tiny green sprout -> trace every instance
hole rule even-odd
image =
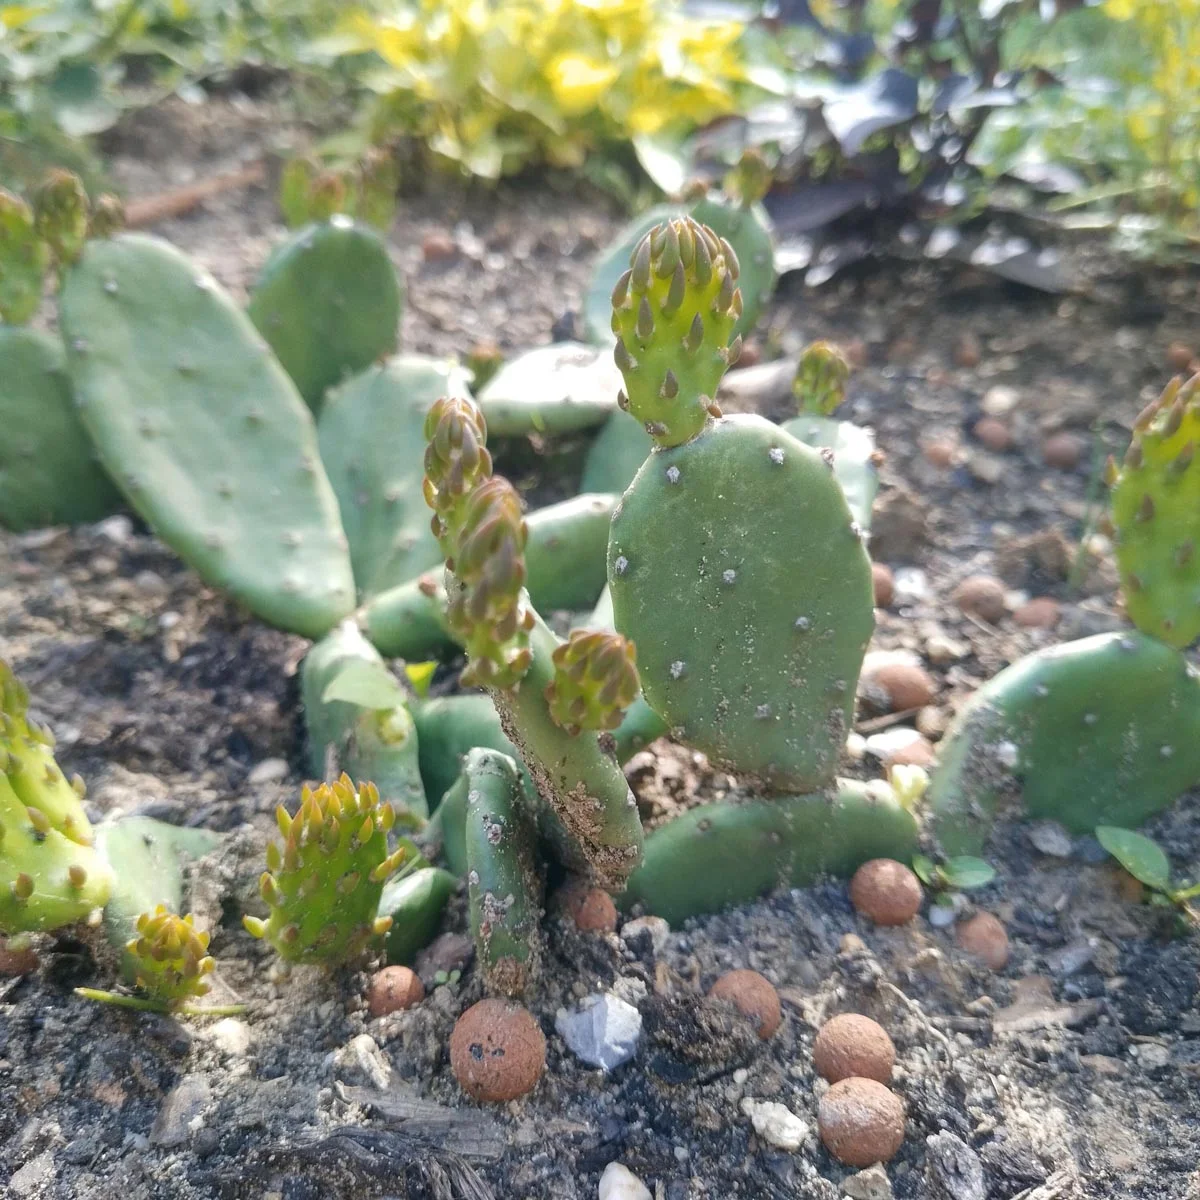
[[[928,772],[920,766],[908,764],[895,764],[888,771],[888,782],[899,804],[909,812],[914,812],[921,802],[929,783]]]
[[[984,887],[993,881],[996,875],[995,869],[983,859],[971,856],[955,856],[939,864],[926,856],[917,854],[912,861],[912,870],[928,887],[939,893],[973,890]]]
[[[1192,925],[1200,928],[1200,913],[1189,902],[1200,896],[1200,882],[1177,889],[1172,887],[1170,862],[1162,848],[1151,838],[1131,830],[1113,826],[1098,826],[1095,831],[1097,839],[1106,851],[1131,875],[1151,891],[1151,903],[1163,906],[1175,906]]]

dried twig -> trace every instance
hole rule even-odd
[[[213,176],[193,184],[129,203],[126,207],[125,222],[127,227],[134,229],[152,226],[162,221],[187,214],[207,200],[223,193],[263,183],[266,176],[265,162],[259,161],[238,170]]]

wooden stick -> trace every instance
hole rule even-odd
[[[165,220],[185,215],[211,198],[227,192],[263,183],[266,176],[265,162],[259,161],[238,170],[210,177],[193,184],[129,203],[125,211],[125,223],[127,228],[135,229],[148,227]]]

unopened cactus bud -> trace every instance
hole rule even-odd
[[[353,958],[390,928],[391,919],[376,917],[384,884],[408,856],[405,845],[389,854],[387,836],[396,818],[391,805],[381,802],[376,787],[368,782],[356,788],[345,774],[337,782],[303,789],[301,807],[293,817],[280,805],[275,815],[284,842],[268,847],[267,870],[260,879],[260,893],[271,912],[267,921],[245,916],[244,925],[253,936],[268,939],[284,960],[335,966]]]
[[[98,239],[110,238],[125,227],[125,208],[120,198],[107,192],[97,197],[92,206],[89,227],[89,236]]]
[[[381,147],[371,147],[365,153],[359,166],[358,177],[358,194],[355,214],[359,220],[377,229],[385,231],[390,228],[395,216],[400,177],[399,167],[394,151]]]
[[[344,179],[338,172],[331,170],[320,171],[313,179],[309,189],[309,202],[310,218],[315,221],[327,221],[332,217],[347,212],[347,187]]]
[[[49,172],[37,191],[34,201],[35,227],[39,236],[47,245],[60,268],[75,262],[81,253],[88,234],[88,197],[79,178],[67,170],[54,170]]]
[[[424,458],[425,475],[423,485],[426,502],[436,512],[431,526],[447,559],[453,559],[465,513],[466,499],[476,484],[489,477],[492,471],[492,459],[486,447],[487,433],[486,423],[480,409],[471,400],[455,397],[442,397],[432,406],[426,418],[424,432],[427,443]]]
[[[799,412],[825,416],[832,414],[845,399],[846,384],[850,374],[850,364],[839,347],[829,341],[817,341],[808,346],[801,354],[793,386],[793,393],[799,403]]]
[[[686,216],[664,222],[645,235],[632,254],[629,269],[619,279],[612,293],[612,328],[618,339],[613,355],[627,387],[622,406],[640,421],[659,445],[676,446],[696,436],[708,422],[718,384],[740,352],[740,338],[732,338],[734,327],[742,313],[742,296],[736,285],[740,268],[731,246],[707,227]]]
[[[289,160],[284,166],[280,175],[278,202],[285,222],[289,228],[298,228],[308,223],[313,217],[311,195],[314,181],[320,172],[320,166],[310,157],[299,157]]]
[[[554,678],[545,691],[551,717],[562,728],[575,736],[583,730],[613,730],[619,726],[625,711],[637,698],[640,688],[634,644],[621,635],[605,631],[573,630],[566,641],[553,651]]]
[[[769,189],[772,182],[772,170],[760,149],[751,146],[744,151],[737,165],[726,174],[723,184],[725,192],[733,199],[741,203],[743,207],[748,207],[761,201]]]
[[[210,988],[207,978],[215,967],[214,959],[208,955],[209,933],[195,930],[192,914],[180,917],[159,904],[152,913],[143,913],[137,920],[137,935],[127,943],[127,968],[135,984],[149,999],[160,1002],[168,1009],[177,1008],[208,993]]]
[[[26,323],[37,311],[41,302],[44,278],[50,256],[48,247],[35,228],[34,214],[24,200],[0,188],[0,321],[14,325]]]

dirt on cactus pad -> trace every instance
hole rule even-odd
[[[593,1200],[606,1163],[624,1162],[659,1200],[814,1200],[887,1195],[878,1179],[836,1165],[816,1139],[815,1028],[837,1011],[865,1012],[884,1024],[899,1051],[893,1086],[907,1105],[907,1138],[885,1175],[900,1200],[1195,1200],[1200,1184],[1200,936],[1176,936],[1159,911],[1135,902],[1095,841],[1004,820],[987,848],[999,877],[969,901],[1003,920],[1012,945],[1008,966],[994,973],[963,954],[924,911],[906,928],[876,929],[853,912],[841,881],[786,893],[675,929],[661,946],[646,935],[583,935],[551,920],[545,978],[529,1004],[548,1038],[547,1074],[528,1099],[492,1109],[467,1101],[451,1077],[445,1048],[456,1017],[483,992],[463,949],[464,900],[452,902],[419,1007],[375,1021],[364,1010],[365,973],[280,972],[269,950],[240,929],[239,896],[253,890],[276,803],[294,801],[305,775],[295,673],[307,644],[263,626],[214,593],[130,516],[89,528],[0,537],[0,651],[30,687],[39,716],[56,731],[61,766],[86,778],[95,815],[122,809],[230,832],[228,843],[195,872],[190,906],[213,931],[220,1000],[246,1003],[242,1017],[178,1020],[99,1006],[75,997],[75,985],[111,986],[112,970],[91,934],[43,938],[35,973],[0,980],[0,1195],[18,1200],[370,1200]],[[919,728],[935,745],[953,709],[981,682],[1034,647],[1120,626],[1112,566],[1101,540],[1072,575],[1093,467],[1168,377],[1167,346],[1200,343],[1196,275],[1134,275],[1078,253],[1088,293],[1051,298],[941,267],[878,268],[811,293],[785,280],[755,346],[763,355],[793,351],[818,336],[842,341],[858,362],[848,408],[886,452],[873,555],[895,571],[896,599],[879,617],[873,649],[915,654],[933,679],[933,701],[895,724]],[[548,340],[579,302],[592,258],[621,222],[603,198],[577,196],[550,181],[477,194],[453,184],[404,200],[391,240],[409,285],[404,344],[421,352],[463,352],[487,336],[509,351]],[[109,142],[115,172],[133,195],[147,195],[232,166],[293,132],[269,100],[230,97],[196,108],[171,103],[131,121]],[[255,189],[223,197],[158,229],[241,294],[279,231],[271,195]],[[645,1026],[636,1058],[608,1075],[583,1066],[555,1032],[555,1013],[594,991],[613,991],[638,1006]],[[650,818],[730,784],[691,753],[663,742],[632,760],[628,774]],[[769,1042],[700,996],[724,969],[759,969],[782,995],[784,1024]],[[1036,595],[1061,603],[1056,627],[1038,630],[963,614],[951,595],[966,576],[1000,576],[1010,613]],[[566,492],[579,468],[580,444],[507,450],[501,460],[535,496]],[[1190,795],[1149,827],[1182,871],[1200,867],[1200,803]],[[743,1101],[777,1101],[809,1128],[798,1151],[779,1149],[754,1131]],[[894,720],[863,708],[859,731],[870,735]],[[869,755],[845,769],[879,775]]]

